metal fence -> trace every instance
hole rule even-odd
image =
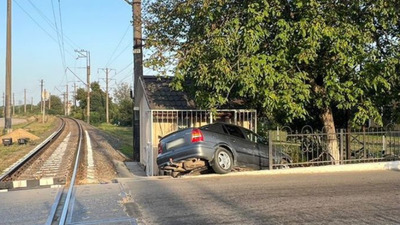
[[[299,132],[293,132],[290,128],[286,127],[275,131],[269,132],[270,146],[272,155],[282,152],[290,156],[291,160],[291,167],[300,167],[320,165],[340,164],[386,161],[400,160],[400,131],[390,129],[390,127],[382,128],[367,128],[356,131],[352,131],[341,129],[334,133],[327,133],[323,131],[314,131],[311,127],[306,126]],[[271,168],[283,166],[272,160],[270,160]]]

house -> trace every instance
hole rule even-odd
[[[190,99],[186,93],[173,90],[170,86],[173,77],[143,76],[138,79],[135,94],[135,106],[139,111],[139,127],[140,139],[139,143],[140,153],[140,163],[145,166],[147,175],[150,176],[158,174],[158,169],[156,164],[156,160],[158,152],[158,143],[160,138],[174,131],[190,127],[199,127],[213,122],[220,121],[236,124],[247,128],[254,131],[256,130],[257,119],[256,110],[236,109],[218,109],[215,114],[208,110],[197,109],[194,100]]]

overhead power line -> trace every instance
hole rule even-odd
[[[49,26],[56,32],[58,32],[57,31],[54,25],[50,19],[30,0],[27,1],[30,3],[30,4],[35,10]],[[80,47],[76,44],[67,36],[62,33],[61,37],[66,40],[66,44],[68,44],[71,49],[80,49]],[[62,25],[62,22],[61,23]]]
[[[63,66],[64,70],[66,68],[65,57],[63,46],[63,44],[61,42],[61,32],[63,31],[59,31],[58,25],[57,24],[57,20],[54,8],[53,0],[50,0],[51,2],[52,9],[54,22],[54,25],[56,29],[57,39],[57,41],[59,48],[60,53]]]
[[[13,0],[14,3],[31,19],[43,32],[55,42],[58,43],[58,42],[55,37],[46,30],[30,13],[16,0]],[[53,30],[53,31],[58,32],[56,28],[55,28],[50,19],[43,14],[34,4],[31,0],[28,0],[28,1],[31,5],[37,12],[42,18]],[[63,34],[63,40],[64,38],[69,41],[67,42],[66,42],[70,47],[72,49],[81,48],[73,42],[73,41]],[[65,52],[69,55],[74,58],[75,56],[70,50],[66,50],[63,52]]]
[[[106,68],[107,67],[110,65],[112,58],[120,46],[123,40],[126,36],[128,32],[130,27],[132,26],[129,24],[126,29],[118,44],[114,50],[106,64]]]
[[[121,73],[125,70],[134,63],[132,62],[127,65],[122,69],[118,72],[114,74],[115,75],[110,78],[115,78],[117,75]]]
[[[131,48],[133,41],[132,41],[126,45],[120,52],[117,56],[108,63],[108,65],[110,65],[117,59],[127,50],[131,49]]]

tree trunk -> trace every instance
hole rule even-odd
[[[327,134],[327,149],[328,153],[332,156],[335,163],[336,164],[338,164],[340,159],[340,155],[338,146],[338,142],[336,134],[335,125],[334,123],[332,111],[330,107],[327,107],[323,112],[321,118],[322,116],[322,121],[324,125],[324,130]]]

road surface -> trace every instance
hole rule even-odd
[[[312,224],[400,224],[400,171],[371,171],[369,172],[349,172],[314,174],[223,176],[171,179],[159,179],[127,180],[121,181],[126,192],[131,194],[131,202],[126,204],[129,214],[133,217],[137,218],[138,224],[192,224]]]
[[[22,119],[12,118],[12,125],[14,125],[26,122],[27,121],[26,119]],[[0,118],[0,128],[3,128],[5,124],[4,119],[5,118]]]

